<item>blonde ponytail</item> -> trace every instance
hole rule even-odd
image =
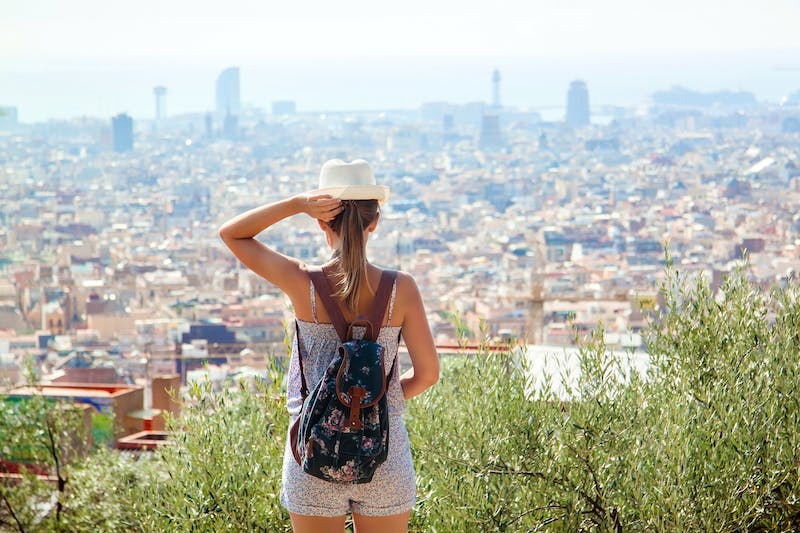
[[[366,239],[365,230],[375,219],[378,213],[378,202],[374,200],[343,200],[344,210],[328,224],[340,238],[340,246],[336,253],[336,278],[334,282],[336,290],[333,297],[343,302],[346,309],[355,314],[358,308],[358,299],[363,283],[366,279]]]

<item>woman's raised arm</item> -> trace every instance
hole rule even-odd
[[[296,214],[305,213],[314,218],[325,221],[331,220],[342,209],[340,200],[326,195],[309,196],[300,194],[280,201],[254,208],[227,221],[219,229],[219,236],[237,258],[251,270],[289,294],[294,283],[305,281],[300,269],[301,261],[282,254],[255,239],[256,235],[278,222]]]

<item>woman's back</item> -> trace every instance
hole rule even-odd
[[[303,369],[307,383],[317,383],[323,376],[340,343],[340,338],[310,279],[309,280],[309,303],[311,314],[311,320],[304,320],[296,317],[296,335],[293,344],[287,386],[287,408],[291,417],[297,416],[302,405],[299,357],[303,357]],[[380,328],[377,340],[384,348],[384,368],[387,375],[398,354],[401,331],[401,325],[392,325],[397,289],[397,281],[394,282],[382,323],[372,326]],[[389,384],[388,394],[389,414],[394,415],[403,413],[405,403],[399,377],[399,363]],[[352,332],[354,338],[362,338],[366,330],[364,326],[355,326]],[[372,310],[359,306],[361,316],[369,316]],[[381,270],[376,269],[380,280]]]
[[[332,252],[331,295],[338,299],[338,306],[348,323],[360,316],[370,316],[382,271],[368,262],[366,252],[367,237],[377,228],[381,205],[388,200],[388,188],[377,185],[369,164],[360,160],[349,163],[333,159],[322,166],[318,190],[254,208],[233,218],[220,227],[219,235],[235,255],[251,270],[278,287],[290,298],[297,321],[287,387],[287,406],[292,417],[300,412],[301,388],[300,357],[308,386],[313,386],[320,379],[338,346],[340,338],[329,314],[314,291],[307,268],[301,260],[284,255],[254,237],[281,220],[303,213],[316,219]],[[407,432],[401,416],[405,400],[424,392],[438,380],[438,358],[419,289],[411,275],[400,272],[393,287],[390,303],[382,319],[373,319],[382,325],[377,341],[384,346],[384,368],[388,373],[397,357],[401,331],[408,353],[410,366],[401,373],[398,364],[390,382],[388,395],[389,421],[388,458],[377,468],[372,482],[353,485],[334,484],[307,474],[295,462],[288,437],[284,461],[281,501],[289,511],[295,532],[343,531],[347,512],[352,513],[357,530],[362,533],[406,531],[409,516],[415,500],[414,472]],[[355,328],[355,337],[362,334],[361,329]]]
[[[358,293],[356,311],[349,310],[340,299],[334,299],[338,305],[340,311],[346,322],[350,323],[361,317],[368,317],[372,311],[377,289],[383,270],[373,265],[368,264],[365,278]],[[303,283],[292,293],[287,293],[291,300],[297,318],[306,321],[328,323],[332,322],[327,309],[321,304],[319,295],[315,295],[310,279],[308,283]],[[408,290],[407,274],[399,272],[397,281],[392,293],[391,303],[393,310],[391,325],[402,326],[405,310],[406,294]],[[336,282],[328,275],[329,281],[333,287]],[[388,311],[384,315],[384,325],[388,316]]]

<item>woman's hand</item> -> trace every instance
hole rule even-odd
[[[340,199],[327,195],[308,195],[304,194],[298,196],[302,211],[314,218],[327,222],[333,220],[344,208]]]

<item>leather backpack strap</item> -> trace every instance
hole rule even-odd
[[[295,320],[296,337],[297,349],[298,360],[300,369],[301,379],[301,395],[303,402],[308,395],[307,383],[304,375],[303,358],[300,346],[300,337],[299,326],[297,320]]]
[[[383,320],[389,301],[394,283],[397,276],[397,271],[387,269],[382,272],[369,320],[372,326],[371,331],[372,334],[369,340],[376,341],[383,324]]]
[[[309,267],[307,271],[315,287],[316,291],[334,326],[341,341],[344,342],[347,340],[348,324],[344,317],[338,304],[332,297],[333,289],[327,277],[322,268],[318,267]]]
[[[298,450],[299,431],[301,419],[299,415],[295,420],[295,421],[290,428],[290,445],[294,459],[298,465],[302,466],[302,462]]]

